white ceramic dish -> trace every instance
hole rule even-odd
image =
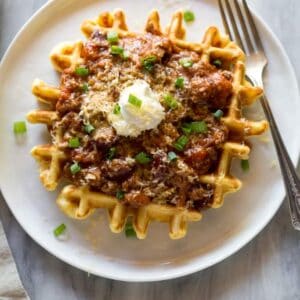
[[[163,25],[167,22],[172,12],[180,8],[190,8],[196,13],[197,21],[188,27],[188,39],[199,40],[207,26],[213,24],[222,27],[215,1],[210,0],[202,1],[173,1],[159,0],[147,1],[113,0],[107,1],[55,0],[50,2],[31,19],[17,36],[2,61],[0,69],[0,130],[1,150],[0,163],[1,167],[0,180],[2,192],[11,210],[26,232],[43,247],[51,253],[69,264],[94,274],[110,278],[127,281],[153,281],[173,278],[192,273],[217,263],[235,252],[252,239],[270,220],[282,202],[284,191],[274,149],[272,143],[264,143],[261,138],[253,141],[253,149],[250,162],[252,171],[243,175],[238,162],[234,162],[233,173],[244,181],[244,188],[234,195],[227,197],[224,206],[220,209],[206,212],[202,221],[196,224],[190,224],[187,238],[173,242],[168,236],[168,230],[165,224],[151,224],[148,237],[145,241],[125,238],[123,234],[115,235],[109,231],[106,213],[98,211],[90,220],[81,222],[68,219],[59,210],[55,204],[56,194],[45,191],[38,178],[38,166],[28,154],[32,146],[47,141],[46,129],[42,126],[29,126],[26,138],[21,140],[17,139],[12,132],[13,121],[24,119],[27,112],[37,106],[36,102],[30,91],[31,82],[37,77],[55,85],[58,81],[58,76],[53,70],[48,60],[48,55],[53,46],[62,41],[83,38],[78,27],[84,19],[96,16],[99,12],[119,7],[124,9],[128,16],[128,22],[131,28],[140,30],[148,12],[155,7],[161,11]],[[266,78],[266,90],[284,139],[295,164],[300,148],[300,136],[295,134],[291,128],[297,128],[300,114],[300,105],[297,85],[291,65],[277,38],[258,17],[258,26],[263,38],[270,62]],[[69,239],[62,242],[53,237],[52,229],[62,222],[67,224]],[[263,117],[257,104],[249,110],[249,115]]]

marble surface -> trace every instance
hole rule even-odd
[[[202,299],[258,300],[263,299],[300,299],[300,262],[299,258],[300,244],[300,233],[293,230],[290,224],[288,206],[286,200],[271,222],[255,239],[236,254],[222,262],[204,271],[179,279],[169,281],[153,283],[127,283],[109,280],[93,276],[65,264],[49,254],[32,240],[22,229],[11,214],[4,200],[0,194],[0,217],[5,229],[22,281],[32,299],[43,300],[107,299],[118,300],[126,299],[131,300],[142,299],[178,299],[187,298],[191,300]],[[265,20],[283,43],[296,71],[298,82],[300,78],[300,31],[299,27],[300,11],[300,0],[250,0],[251,4]],[[10,42],[19,29],[28,19],[47,0],[0,0],[0,58],[2,57]]]

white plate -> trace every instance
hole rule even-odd
[[[172,1],[156,0],[150,1],[112,0],[108,1],[56,0],[50,2],[29,21],[14,41],[3,59],[0,69],[0,131],[1,151],[0,164],[1,168],[0,179],[2,191],[11,210],[26,232],[42,246],[55,256],[74,266],[91,273],[110,278],[128,281],[152,281],[173,278],[191,273],[215,264],[232,254],[246,244],[268,223],[279,207],[284,196],[284,191],[274,149],[272,143],[264,143],[259,139],[253,141],[253,149],[250,160],[251,171],[245,175],[240,169],[238,161],[233,165],[233,173],[244,181],[243,190],[227,198],[222,209],[205,211],[203,221],[189,226],[188,234],[185,239],[173,241],[168,238],[168,227],[164,224],[151,224],[147,240],[126,239],[123,234],[115,235],[109,231],[106,213],[98,211],[90,220],[81,222],[68,219],[59,210],[55,204],[56,194],[45,191],[38,178],[38,167],[28,153],[34,145],[47,141],[46,129],[42,126],[30,126],[25,140],[16,139],[12,131],[13,121],[24,119],[26,113],[37,106],[36,102],[29,89],[35,76],[53,84],[58,84],[58,76],[53,70],[48,60],[48,53],[60,41],[82,39],[79,26],[84,19],[94,17],[101,11],[119,7],[124,9],[128,16],[128,22],[131,28],[141,30],[143,21],[150,10],[156,7],[161,10],[163,25],[167,22],[172,12],[180,8],[190,8],[196,13],[197,21],[188,27],[188,39],[201,39],[205,27],[214,24],[221,27],[221,22],[215,2],[210,0],[202,1]],[[276,38],[262,21],[258,19],[259,30],[262,35],[270,62],[266,79],[266,90],[284,139],[294,162],[296,162],[300,148],[300,135],[295,135],[293,128],[298,128],[298,121],[300,110],[296,80],[290,63],[283,49]],[[70,239],[62,242],[53,237],[52,229],[62,222],[66,223]],[[251,115],[262,115],[257,105],[249,111]]]

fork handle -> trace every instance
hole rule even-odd
[[[265,114],[269,122],[272,136],[274,141],[276,150],[278,155],[281,171],[284,181],[290,208],[291,219],[293,227],[297,230],[300,230],[300,181],[290,157],[285,146],[280,133],[266,96],[261,96],[261,103]],[[252,81],[259,86],[263,86],[263,82]]]

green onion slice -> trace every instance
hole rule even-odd
[[[119,200],[122,200],[124,198],[125,194],[122,190],[117,190],[116,194],[116,198]]]
[[[177,159],[177,154],[175,152],[171,151],[169,152],[168,153],[168,159],[169,161],[173,161]]]
[[[125,226],[125,233],[126,237],[136,237],[136,233],[131,222],[127,222]]]
[[[119,39],[118,34],[116,31],[109,31],[107,34],[107,39],[109,43],[114,44],[112,43],[117,43]]]
[[[82,91],[85,93],[87,93],[89,90],[89,85],[86,83],[84,83],[81,87]]]
[[[121,55],[121,57],[125,60],[127,60],[129,57],[129,52],[127,51],[125,49]]]
[[[70,167],[70,170],[73,175],[74,175],[82,170],[81,169],[81,168],[77,162],[73,163]]]
[[[119,103],[115,104],[113,111],[114,114],[119,115],[121,111],[121,108],[119,104],[117,104]]]
[[[207,125],[205,121],[198,121],[196,122],[191,122],[190,125],[191,123],[191,128],[192,132],[197,133],[206,133],[208,130]]]
[[[184,21],[188,23],[189,22],[193,22],[195,20],[195,16],[193,12],[188,10],[184,12]]]
[[[145,70],[151,72],[153,70],[154,66],[154,65],[157,61],[157,57],[155,56],[149,56],[145,58],[142,61],[142,65]]]
[[[222,61],[218,59],[215,60],[211,63],[218,68],[220,68],[222,65]]]
[[[243,171],[247,172],[250,168],[249,160],[241,160],[241,167]]]
[[[26,133],[27,129],[27,127],[25,121],[16,121],[18,122],[14,122],[13,126],[13,130],[15,134],[22,134]]]
[[[85,67],[77,67],[75,70],[75,74],[82,77],[85,77],[89,75],[89,69],[88,69]]]
[[[72,148],[78,148],[80,146],[80,142],[78,137],[74,137],[70,139],[68,143],[69,147]]]
[[[194,62],[189,58],[183,58],[179,60],[180,66],[181,64],[184,68],[188,68],[193,66]]]
[[[136,95],[130,94],[128,100],[129,103],[139,108],[140,108],[142,104],[142,100],[135,96]]]
[[[152,159],[148,154],[144,152],[142,152],[138,153],[135,157],[136,162],[138,162],[140,164],[146,164],[150,163]]]
[[[197,121],[189,123],[184,123],[182,126],[182,131],[187,135],[191,134],[192,133],[206,133],[208,130],[207,125],[205,121]]]
[[[184,123],[181,128],[183,132],[187,135],[191,134],[192,132],[191,124],[189,123]]]
[[[222,110],[219,109],[213,114],[215,118],[220,119],[223,115],[224,114]]]
[[[172,109],[176,109],[178,107],[178,103],[176,99],[170,94],[168,94],[163,97],[164,99],[164,101],[167,106]]]
[[[115,55],[120,55],[122,56],[124,52],[124,48],[121,47],[116,45],[112,45],[111,48],[111,53]]]
[[[84,127],[84,131],[89,134],[96,129],[95,128],[94,126],[90,124],[86,124]]]
[[[175,82],[175,87],[178,88],[182,89],[184,86],[184,78],[182,77],[178,77]]]
[[[187,136],[183,135],[184,136],[180,136],[173,145],[175,149],[177,149],[179,151],[183,151],[189,140]]]
[[[53,232],[55,236],[56,237],[57,237],[64,233],[66,229],[66,225],[62,223],[63,224],[61,224],[53,230]]]
[[[110,160],[112,160],[115,156],[117,152],[117,151],[116,147],[111,147],[108,151],[107,159]]]

